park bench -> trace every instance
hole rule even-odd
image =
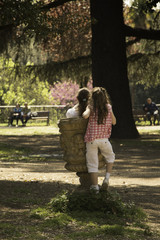
[[[133,116],[134,120],[139,122],[144,121],[146,122],[147,121],[147,117],[145,111],[142,109],[133,109],[132,113],[133,111]],[[158,124],[158,126],[160,121],[160,117],[158,114],[158,120],[157,118]],[[153,116],[152,117],[153,119]]]
[[[51,112],[47,111],[35,111],[37,112],[32,112],[31,116],[31,120],[46,120],[47,121],[47,125],[49,125],[49,113]]]
[[[49,125],[49,113],[51,112],[47,111],[34,111],[36,112],[32,112],[31,115],[31,119],[29,120],[46,120],[47,125]],[[8,120],[8,126],[10,123],[10,119],[11,119],[9,115]]]
[[[133,114],[134,120],[139,122],[142,121],[146,121],[147,119],[145,111],[142,109],[133,109]]]

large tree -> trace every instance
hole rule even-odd
[[[160,33],[151,30],[149,31],[141,29],[135,29],[128,27],[124,25],[123,12],[123,1],[121,0],[117,1],[115,6],[115,2],[111,0],[98,0],[90,0],[91,6],[92,30],[92,71],[93,81],[95,86],[101,86],[105,87],[108,91],[110,95],[113,102],[113,107],[115,114],[117,118],[117,124],[113,131],[113,137],[124,138],[134,138],[138,136],[138,134],[132,114],[132,109],[130,93],[129,86],[129,82],[127,74],[127,68],[126,47],[125,36],[135,36],[141,38],[160,39]]]
[[[101,86],[106,88],[111,97],[113,103],[113,107],[115,114],[117,118],[117,123],[116,127],[114,127],[112,136],[120,138],[133,138],[138,137],[138,133],[135,124],[132,113],[131,97],[130,96],[129,83],[127,75],[127,70],[126,47],[125,36],[135,36],[139,38],[156,39],[160,39],[160,32],[152,30],[148,31],[143,29],[134,29],[130,27],[124,25],[123,12],[123,1],[121,0],[117,1],[116,3],[112,0],[90,0],[91,10],[92,32],[92,74],[93,82],[94,86]],[[144,4],[143,7],[150,9],[150,7],[148,4]],[[154,3],[159,1],[151,1]]]
[[[113,107],[117,120],[117,126],[113,130],[113,137],[124,138],[133,138],[138,137],[138,133],[136,129],[132,114],[132,110],[128,79],[127,74],[126,48],[125,39],[126,36],[133,36],[138,38],[155,39],[160,40],[160,32],[155,30],[135,29],[125,25],[123,18],[123,0],[116,1],[110,0],[90,0],[92,29],[92,77],[94,86],[102,86],[106,88],[110,95],[113,103]],[[76,2],[76,0],[57,0],[41,6],[40,5],[37,17],[37,24],[41,25],[41,20],[48,11],[68,2]],[[159,1],[154,0],[149,1],[141,1],[139,2],[144,3],[140,5],[142,11],[147,11]],[[32,21],[27,22],[24,32],[20,27],[19,33],[24,34],[28,33],[29,26],[34,29],[35,27]],[[1,26],[0,30],[4,31],[5,30],[13,27],[13,23],[9,20],[5,26]],[[35,29],[35,33],[41,35],[44,28],[39,28],[40,32]],[[22,27],[22,18],[20,18],[19,22],[14,23]],[[30,5],[31,7],[33,1],[29,0]],[[87,0],[81,1],[82,2],[88,4]],[[23,5],[27,1],[22,1]],[[83,55],[81,59],[83,61]],[[47,15],[46,18],[48,22]],[[29,21],[31,19],[30,15]]]
[[[106,88],[111,98],[113,105],[113,109],[115,113],[117,120],[117,125],[113,129],[113,137],[130,138],[137,137],[138,135],[132,115],[132,110],[130,94],[128,77],[127,76],[127,62],[126,58],[125,37],[123,15],[123,8],[122,1],[120,0],[116,2],[116,8],[115,6],[115,2],[111,0],[102,0],[98,1],[94,0],[91,0],[92,33],[92,70],[93,82],[95,86],[101,86]]]

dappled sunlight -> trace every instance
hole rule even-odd
[[[50,134],[59,134],[59,130],[57,126],[28,126],[24,127],[20,126],[18,128],[14,127],[2,126],[4,127],[0,127],[0,135],[12,135],[16,136],[27,135],[34,135],[39,134],[37,135]]]
[[[143,185],[143,181],[141,185],[141,180],[139,184],[140,185],[128,185],[119,187],[116,187],[118,191],[124,199],[127,199],[132,201],[136,203],[138,203],[138,205],[143,207],[148,213],[149,214],[149,218],[155,221],[159,226],[160,228],[160,218],[158,217],[159,213],[159,202],[160,196],[159,185],[155,186],[150,185]]]
[[[155,125],[157,126],[137,126],[137,129],[141,136],[142,135],[143,137],[144,134],[151,135],[155,135],[160,134],[160,125]]]
[[[64,166],[65,165],[63,161],[55,160],[54,162],[50,163],[44,163],[46,162],[38,163],[39,162],[23,163],[16,162],[8,163],[10,162],[5,163],[5,162],[1,163],[0,168],[1,175],[0,176],[0,180],[15,181],[42,181],[46,182],[51,181],[60,181],[75,184],[79,184],[79,180],[75,173],[72,173],[66,170]]]
[[[64,190],[74,190],[79,189],[80,185],[79,178],[75,172],[70,172],[64,168],[66,163],[63,160],[63,152],[60,145],[59,139],[59,135],[54,131],[53,127],[42,127],[34,128],[26,127],[26,131],[19,131],[21,129],[0,129],[3,132],[0,136],[1,147],[0,152],[0,174],[1,204],[7,213],[10,208],[30,208],[30,204],[37,205],[43,204],[43,202],[47,202],[58,193]],[[160,165],[160,149],[159,145],[160,139],[159,135],[148,135],[144,134],[138,139],[111,139],[112,144],[116,157],[112,173],[111,172],[109,191],[118,192],[125,201],[132,201],[143,208],[149,215],[150,224],[160,226],[160,222],[158,218],[160,191],[159,193],[160,183],[160,177],[159,173]],[[103,181],[105,173],[105,169],[99,170],[99,184],[101,185]],[[17,214],[22,214],[17,212]]]

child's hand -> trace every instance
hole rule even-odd
[[[90,110],[88,106],[87,106],[86,110],[83,112],[82,117],[86,119],[90,116]]]

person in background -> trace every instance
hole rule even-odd
[[[24,107],[21,114],[22,115],[22,119],[23,125],[26,125],[27,121],[31,118],[31,110],[28,106],[28,104],[29,103],[25,102]]]
[[[99,192],[98,177],[98,162],[99,164],[98,155],[98,149],[104,157],[106,161],[106,172],[101,189],[103,190],[107,190],[109,185],[109,180],[113,165],[115,159],[115,155],[112,149],[112,146],[109,140],[111,134],[112,126],[116,124],[116,119],[112,110],[112,107],[110,102],[109,97],[105,89],[100,87],[93,88],[90,100],[85,112],[82,114],[85,119],[89,118],[89,119],[84,139],[86,143],[86,160],[88,172],[90,175],[90,180],[91,184],[90,189],[95,191],[97,193]]]
[[[80,89],[79,89],[77,97],[78,103],[73,107],[67,110],[66,115],[67,118],[72,118],[81,117],[83,113],[86,109],[88,102],[89,97],[90,95],[90,91],[86,88],[85,87]]]
[[[151,98],[147,98],[147,100],[143,107],[143,109],[146,113],[147,118],[150,122],[150,125],[152,125],[152,119],[151,119],[153,115],[154,120],[153,121],[154,126],[155,124],[155,123],[159,116],[158,112],[158,108],[154,102],[153,103]]]
[[[18,127],[18,123],[19,119],[20,119],[23,125],[22,117],[21,112],[22,114],[22,109],[19,104],[20,103],[17,103],[15,108],[13,110],[10,117],[10,126],[12,126],[13,122],[13,120],[16,120],[16,127]]]

